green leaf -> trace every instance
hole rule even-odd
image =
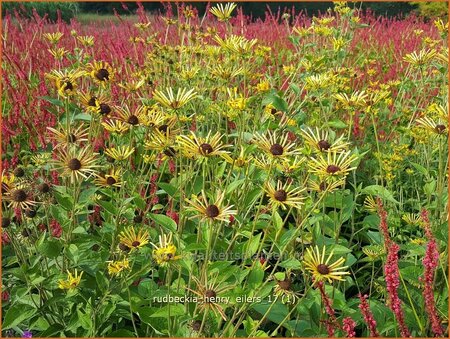
[[[267,94],[265,98],[262,100],[262,104],[265,105],[272,104],[276,109],[280,111],[287,112],[288,110],[288,106],[287,102],[274,92]]]
[[[43,97],[39,97],[39,99],[45,100],[53,105],[61,107],[64,107],[64,103],[61,100],[47,96],[41,96]]]
[[[73,200],[70,196],[56,192],[55,191],[54,196],[59,205],[65,209],[66,211],[72,210],[73,204]]]
[[[398,204],[399,202],[395,200],[391,192],[384,187],[379,185],[372,185],[364,188],[362,191],[363,194],[367,194],[380,197],[381,198],[388,201]]]
[[[149,214],[149,217],[155,222],[167,230],[172,232],[176,232],[177,228],[177,225],[175,221],[171,218],[167,216],[159,214]]]
[[[92,116],[89,114],[84,113],[80,113],[80,114],[75,115],[73,119],[74,120],[90,121],[92,120]]]
[[[326,127],[330,127],[338,129],[342,129],[347,128],[347,124],[346,124],[342,121],[338,119],[335,119],[330,121],[326,124],[325,125]]]
[[[176,187],[168,183],[161,182],[157,185],[162,189],[168,194],[172,197],[175,197],[176,193],[178,190]]]
[[[19,304],[15,304],[9,308],[5,315],[4,320],[2,324],[2,330],[6,330],[19,325],[33,316],[38,310],[29,305]]]
[[[63,246],[61,242],[57,240],[47,240],[38,245],[37,249],[38,249],[39,253],[49,258],[56,258],[61,252],[61,250]]]
[[[169,316],[177,316],[184,315],[185,313],[185,307],[181,304],[170,304],[168,305],[163,307],[152,314],[149,316],[152,318],[157,317],[161,317],[165,318]]]
[[[279,266],[280,266],[287,269],[300,269],[301,267],[301,265],[300,261],[294,258],[290,258],[280,263]]]

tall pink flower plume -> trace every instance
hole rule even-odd
[[[346,334],[346,337],[355,337],[356,335],[355,329],[356,323],[351,317],[347,317],[343,319],[343,327],[342,325],[343,330]]]
[[[421,218],[424,224],[425,232],[426,235],[429,240],[427,246],[425,256],[422,262],[424,267],[424,276],[420,278],[424,285],[424,289],[423,294],[425,302],[425,309],[430,321],[432,333],[436,336],[444,336],[444,331],[441,325],[441,321],[438,314],[435,303],[433,289],[435,272],[439,262],[439,253],[436,241],[433,236],[427,210],[423,209],[421,213]]]
[[[376,328],[377,323],[370,309],[369,304],[367,300],[368,296],[364,294],[364,296],[360,294],[359,296],[360,302],[359,309],[360,309],[364,319],[365,323],[366,323],[370,333],[371,338],[372,337],[378,337],[379,335]]]
[[[398,295],[398,288],[400,284],[399,275],[398,260],[398,256],[399,246],[395,243],[391,241],[388,251],[387,258],[384,269],[386,285],[387,290],[390,303],[390,307],[394,314],[397,320],[400,331],[402,337],[411,337],[410,333],[405,323],[403,311],[401,307],[401,301]]]

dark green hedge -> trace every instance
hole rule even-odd
[[[60,11],[62,19],[65,21],[68,21],[79,13],[79,4],[76,2],[33,2],[3,1],[2,4],[2,17],[8,12],[13,13],[14,9],[18,11],[25,16],[31,17],[34,9],[36,9],[37,13],[42,17],[46,14],[48,14],[48,18],[53,21],[56,21],[58,9]]]

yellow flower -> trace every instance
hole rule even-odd
[[[385,250],[384,246],[378,245],[369,245],[371,246],[366,246],[362,248],[363,253],[367,255],[371,261],[375,261],[379,259],[380,259],[381,256],[385,254]]]
[[[237,6],[236,4],[232,2],[233,3],[228,3],[224,6],[222,3],[218,3],[216,6],[211,8],[210,11],[213,15],[217,17],[219,21],[227,21],[231,18],[231,14],[233,11]]]
[[[100,175],[96,175],[97,177],[94,181],[95,184],[102,187],[119,187],[119,189],[122,185],[121,176],[122,174],[120,169],[117,169],[111,168],[107,174],[103,173]]]
[[[312,157],[308,163],[309,167],[309,172],[313,173],[317,175],[322,178],[324,178],[328,181],[335,181],[347,176],[351,170],[357,169],[355,167],[351,167],[353,162],[358,158],[354,155],[351,155],[351,151],[339,153],[335,151],[328,151],[326,158],[321,155],[317,158]]]
[[[69,178],[71,183],[77,182],[81,180],[82,178],[87,179],[96,173],[96,168],[100,166],[95,164],[96,160],[97,154],[92,152],[89,148],[77,149],[71,148],[67,150],[63,149],[59,151],[58,158],[52,161],[55,170],[62,171],[61,175]]]
[[[63,34],[64,33],[58,32],[54,32],[56,33],[47,33],[43,34],[44,38],[46,38],[50,43],[54,44],[58,43],[61,38],[62,38]]]
[[[332,192],[341,187],[344,186],[345,182],[345,178],[336,181],[330,182],[322,181],[318,181],[313,179],[309,179],[308,183],[308,187],[309,189],[320,193],[327,192]]]
[[[85,74],[85,72],[76,69],[74,70],[66,70],[62,71],[54,70],[50,73],[46,74],[46,77],[54,81],[59,95],[64,98],[71,96],[76,94],[77,87],[76,80]]]
[[[32,199],[32,195],[24,183],[15,184],[10,180],[14,180],[13,176],[8,180],[4,177],[2,177],[2,196],[5,201],[9,202],[8,207],[13,209],[19,208],[23,210],[30,209],[38,203]]]
[[[130,127],[135,126],[141,125],[145,119],[145,110],[144,106],[140,106],[136,109],[132,111],[126,104],[124,105],[119,107],[115,107],[115,109],[120,119],[124,122],[130,125]]]
[[[315,151],[320,152],[332,151],[335,152],[341,152],[345,151],[348,147],[349,143],[343,141],[343,136],[340,137],[333,142],[330,140],[328,131],[320,130],[316,126],[315,133],[312,128],[308,127],[304,129],[300,129],[300,133],[302,136],[306,144],[313,148]]]
[[[443,121],[438,121],[437,123],[432,119],[428,117],[424,117],[416,120],[418,126],[422,127],[429,131],[438,135],[445,136],[447,133],[448,128]]]
[[[129,264],[129,260],[125,258],[126,259],[124,259],[120,261],[112,261],[108,263],[108,273],[112,276],[118,275],[125,270],[130,268]]]
[[[223,48],[237,54],[241,55],[250,52],[253,47],[257,42],[257,39],[249,40],[241,36],[233,35],[226,37],[225,40],[221,38],[217,35],[215,35],[214,40]]]
[[[330,284],[333,280],[344,281],[342,275],[347,275],[350,273],[344,270],[348,267],[341,265],[345,263],[345,258],[340,258],[330,265],[329,262],[333,255],[333,250],[329,255],[325,261],[325,253],[326,249],[324,245],[321,253],[319,247],[315,245],[315,249],[307,248],[307,253],[304,258],[304,265],[306,270],[312,274],[314,279],[314,283],[327,280]]]
[[[227,104],[230,108],[238,110],[243,110],[246,108],[248,100],[240,94],[237,93],[237,88],[232,88],[234,89],[227,88],[228,96],[229,94],[229,99],[227,102]]]
[[[224,150],[229,145],[223,145],[220,141],[222,137],[219,132],[211,136],[211,130],[205,138],[197,137],[192,131],[190,137],[183,135],[177,136],[177,146],[180,151],[186,156],[191,158],[203,160],[204,159],[215,156],[219,156],[227,160],[231,160],[229,152]]]
[[[268,80],[261,80],[256,86],[257,91],[260,92],[265,92],[269,90],[270,88],[270,84]]]
[[[94,44],[94,37],[92,36],[77,36],[76,38],[83,46],[88,47],[93,46]]]
[[[140,228],[136,234],[135,226],[130,226],[120,233],[119,238],[121,245],[125,246],[132,251],[139,249],[143,247],[149,243],[149,235],[148,230],[143,230],[145,229]]]
[[[142,31],[146,30],[150,25],[151,23],[149,22],[147,23],[135,23],[134,26],[135,27]]]
[[[363,107],[366,105],[366,101],[367,95],[364,91],[358,92],[360,91],[355,91],[349,96],[345,93],[339,93],[332,96],[339,102],[339,104],[345,109],[354,109],[358,107]]]
[[[66,280],[60,279],[59,282],[58,286],[60,289],[64,289],[71,290],[77,288],[81,281],[81,278],[83,274],[83,271],[79,276],[77,271],[76,268],[74,274],[70,273],[72,272],[67,271],[67,278]]]
[[[99,84],[104,87],[114,79],[114,71],[110,65],[106,62],[100,61],[102,62],[95,61],[94,62],[87,65],[88,69],[88,73],[94,81],[95,83]]]
[[[135,149],[134,147],[126,146],[118,146],[117,148],[115,147],[108,148],[105,150],[105,154],[110,157],[118,161],[126,160],[129,157],[134,153]]]
[[[304,198],[301,193],[305,192],[305,188],[298,188],[291,189],[291,183],[286,183],[284,184],[278,180],[276,188],[272,183],[268,182],[265,185],[264,190],[269,197],[269,200],[272,207],[276,209],[280,207],[285,210],[289,207],[300,209],[303,204]]]
[[[364,201],[364,209],[372,213],[377,213],[378,209],[378,204],[372,196],[367,196]]]
[[[284,136],[280,137],[277,136],[276,132],[269,132],[265,135],[255,133],[253,140],[255,144],[271,157],[279,159],[285,158],[289,156],[298,154],[299,151],[295,149],[295,144],[291,143],[288,139],[288,135],[286,133]]]
[[[217,220],[222,221],[229,223],[230,221],[230,217],[236,215],[237,211],[232,209],[233,205],[228,206],[226,207],[222,206],[224,198],[224,192],[219,192],[216,196],[213,203],[209,203],[209,201],[204,191],[202,189],[201,197],[193,196],[192,200],[185,199],[190,206],[186,209],[200,213],[192,218],[199,218],[204,221],[206,220],[211,221]]]
[[[415,51],[411,53],[406,55],[403,59],[405,61],[416,67],[422,67],[429,63],[436,55],[436,50],[432,49],[433,50],[427,49],[423,49],[418,53]]]
[[[153,98],[158,102],[164,106],[168,108],[177,109],[181,108],[189,102],[197,97],[197,92],[193,89],[188,90],[185,88],[181,89],[180,87],[178,90],[176,96],[175,96],[172,88],[165,88],[165,92],[157,90],[153,91]]]
[[[108,131],[113,133],[122,134],[126,132],[130,129],[130,125],[126,123],[121,120],[115,119],[110,119],[102,122],[101,125]]]
[[[48,50],[56,60],[62,60],[63,58],[68,52],[65,48],[61,47],[63,48],[58,48],[48,49]]]
[[[159,244],[157,245],[151,243],[154,248],[153,253],[153,257],[156,261],[158,265],[163,266],[167,265],[172,261],[178,260],[182,256],[175,256],[177,248],[173,245],[172,240],[172,232],[167,236],[164,234],[159,236]]]
[[[89,128],[82,128],[85,126],[81,125],[76,128],[70,126],[68,131],[65,126],[59,125],[57,130],[51,127],[47,127],[47,129],[51,134],[50,139],[55,141],[58,143],[54,147],[54,149],[61,148],[66,148],[72,145],[80,145],[80,144],[88,141],[88,133]]]
[[[407,213],[402,216],[402,220],[406,222],[409,225],[416,226],[420,226],[422,225],[422,221],[421,220],[420,215],[411,213]]]
[[[124,83],[122,83],[118,84],[118,86],[128,91],[129,92],[135,92],[139,90],[145,83],[145,78],[138,78],[140,79],[135,79],[129,80]]]

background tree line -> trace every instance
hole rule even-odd
[[[33,9],[40,15],[48,14],[50,19],[55,20],[57,16],[57,11],[60,11],[61,15],[64,20],[68,20],[80,13],[112,14],[114,9],[120,14],[133,14],[137,7],[136,2],[28,2],[4,1],[2,4],[2,15],[15,9],[17,9],[25,15],[32,15]],[[376,15],[391,16],[407,15],[413,12],[428,18],[437,16],[444,17],[447,15],[448,7],[448,2],[435,2],[356,2],[352,4],[359,8],[365,9],[370,8]],[[242,2],[238,4],[243,10],[245,14],[252,15],[253,18],[263,18],[268,7],[275,13],[280,7],[281,9],[294,7],[297,12],[301,10],[310,15],[316,15],[324,12],[330,7],[332,7],[332,2]],[[157,2],[143,2],[144,8],[148,11],[163,11],[164,7],[163,3]],[[204,13],[207,2],[185,2],[198,9],[201,14]]]

